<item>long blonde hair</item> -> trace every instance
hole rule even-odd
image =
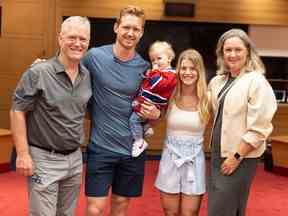
[[[172,96],[170,101],[170,105],[176,102],[177,98],[181,97],[182,91],[182,82],[179,77],[180,68],[183,61],[183,60],[187,60],[191,61],[194,65],[198,73],[198,77],[196,89],[197,91],[197,96],[199,99],[199,111],[201,122],[206,123],[208,122],[209,118],[209,106],[207,92],[207,88],[206,73],[203,61],[203,59],[199,52],[193,49],[187,49],[181,53],[178,59],[176,70],[177,78],[177,84],[174,92]],[[168,111],[169,113],[169,108]]]
[[[223,47],[226,40],[230,38],[235,37],[239,38],[244,44],[248,52],[247,60],[242,70],[246,70],[244,71],[247,72],[256,71],[264,74],[265,72],[265,68],[263,63],[259,56],[253,43],[247,34],[243,30],[239,29],[232,29],[228,31],[227,31],[220,37],[218,41],[216,50],[217,62],[218,70],[217,68],[217,73],[218,75],[222,74],[226,74],[229,72],[228,71],[224,63],[223,54]]]

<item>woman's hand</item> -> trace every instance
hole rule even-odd
[[[147,101],[143,101],[145,102],[141,104],[141,108],[139,114],[142,118],[152,120],[156,120],[160,117],[161,113],[161,111],[153,104]]]
[[[224,175],[231,175],[238,167],[241,162],[241,160],[237,160],[233,155],[231,155],[225,159],[221,166],[221,173]]]

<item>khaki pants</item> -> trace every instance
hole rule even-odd
[[[74,216],[80,189],[82,174],[82,154],[80,148],[76,151],[70,154],[65,156],[61,154],[51,153],[41,149],[31,146],[30,151],[34,164],[34,175],[28,178],[29,206],[29,216]]]

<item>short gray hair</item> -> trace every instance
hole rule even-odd
[[[73,25],[73,26],[77,25],[82,27],[82,26],[86,28],[89,32],[90,34],[90,28],[91,30],[90,23],[90,22],[87,17],[77,16],[71,16],[66,19],[65,19],[61,25],[61,29],[60,33],[63,33],[68,28]]]

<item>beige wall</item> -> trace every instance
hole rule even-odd
[[[288,45],[287,41],[288,35],[288,26],[284,26],[256,25],[250,25],[249,28],[249,35],[256,45],[258,52],[261,56],[267,56],[288,57]]]
[[[288,25],[288,0],[197,0],[196,10],[196,14],[194,18],[168,18],[163,15],[163,0],[121,0],[117,1],[113,0],[5,0],[0,2],[2,8],[2,32],[0,40],[0,128],[9,128],[8,113],[11,94],[19,77],[22,73],[31,63],[36,57],[47,57],[53,54],[56,49],[56,32],[60,25],[63,16],[76,15],[80,15],[94,17],[113,17],[117,16],[119,9],[128,4],[136,4],[144,8],[147,15],[147,19],[154,20],[177,20],[200,21],[237,23],[275,25]]]

